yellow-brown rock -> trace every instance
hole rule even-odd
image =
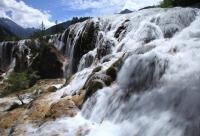
[[[85,96],[86,91],[85,90],[81,90],[79,95],[76,95],[72,96],[72,100],[75,104],[77,107],[81,107],[83,104]]]
[[[55,119],[53,118],[58,118],[64,116],[70,117],[74,117],[76,114],[78,110],[78,109],[74,103],[70,98],[64,97],[66,98],[62,98],[57,102],[52,104],[47,114],[46,113],[46,117],[49,117]]]

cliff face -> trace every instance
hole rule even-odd
[[[46,121],[46,114],[42,118],[45,123],[41,125],[33,122],[26,124],[21,123],[19,129],[25,129],[24,135],[65,135],[74,136],[78,135],[89,136],[104,136],[108,135],[119,136],[133,135],[150,136],[160,135],[165,136],[199,136],[200,93],[199,90],[200,57],[199,53],[200,29],[200,10],[193,8],[175,8],[165,9],[153,8],[127,14],[119,14],[91,19],[71,26],[62,34],[53,35],[45,38],[52,46],[56,53],[51,54],[43,52],[40,55],[39,59],[30,59],[39,53],[42,45],[39,40],[36,52],[29,46],[24,43],[20,47],[19,43],[10,42],[6,43],[1,43],[0,50],[6,50],[6,54],[1,53],[1,68],[9,67],[14,57],[16,60],[15,66],[19,63],[19,70],[23,70],[25,64],[30,64],[31,60],[36,60],[40,62],[35,67],[42,67],[41,74],[46,72],[51,73],[60,71],[56,69],[50,72],[47,68],[55,64],[49,56],[59,53],[62,57],[56,54],[56,58],[62,58],[64,74],[68,79],[64,87],[53,93],[48,96],[48,104],[57,103],[52,105],[53,111],[66,113],[66,110],[60,110],[56,105],[61,105],[61,109],[65,109],[64,101],[69,99],[73,101],[75,105],[79,108],[78,114],[72,118],[64,118],[67,116],[59,116],[59,119],[52,121]],[[13,50],[20,49],[17,56],[12,57]],[[25,58],[30,58],[27,60],[22,60]],[[60,68],[62,65],[56,65]]]
[[[1,54],[0,59],[1,60],[0,64],[0,68],[2,72],[6,72],[10,69],[14,69],[14,71],[19,72],[27,71],[27,69],[30,69],[34,71],[37,71],[41,78],[54,78],[63,77],[64,73],[64,70],[63,70],[65,58],[64,57],[53,45],[49,44],[43,39],[43,40],[38,39],[36,40],[22,40],[18,42],[2,42],[0,45]]]

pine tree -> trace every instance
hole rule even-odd
[[[45,30],[45,26],[43,22],[43,20],[41,26],[41,31],[44,31]]]

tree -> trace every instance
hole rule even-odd
[[[55,24],[55,32],[53,33],[58,33],[58,21],[56,19]]]
[[[43,22],[43,20],[41,26],[41,31],[44,31],[45,30],[45,26]]]
[[[177,6],[188,6],[198,3],[200,3],[200,1],[198,0],[173,0]]]
[[[170,8],[175,6],[174,0],[164,0],[160,3],[160,7],[163,8]]]

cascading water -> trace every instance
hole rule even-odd
[[[0,70],[5,72],[6,71],[7,71],[13,60],[12,54],[14,47],[16,43],[14,42],[3,42],[1,43],[0,44]]]
[[[100,72],[105,72],[117,60],[122,59],[124,63],[120,71],[117,75],[117,80],[110,86],[99,90],[87,99],[78,115],[72,118],[60,118],[54,121],[50,121],[43,124],[38,128],[31,125],[26,125],[26,135],[30,136],[57,135],[78,136],[76,135],[87,136],[200,136],[200,94],[199,90],[200,72],[199,54],[200,50],[200,10],[192,8],[178,8],[164,9],[156,8],[143,10],[129,14],[106,16],[92,19],[69,27],[62,35],[55,35],[52,41],[57,48],[64,53],[69,60],[68,73],[70,75],[74,73],[69,84],[54,94],[56,100],[64,93],[70,95],[77,93],[81,90],[96,67],[101,67]],[[87,41],[83,41],[91,32],[87,30],[90,29],[94,37]],[[99,29],[96,32],[92,31],[93,28]]]

